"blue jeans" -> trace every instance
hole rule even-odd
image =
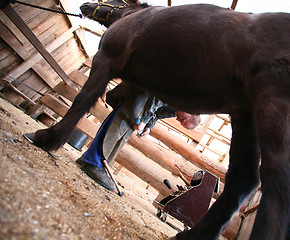
[[[92,165],[99,167],[103,167],[102,160],[106,160],[105,159],[103,155],[103,141],[108,130],[116,115],[121,107],[121,103],[112,111],[104,121],[98,131],[95,137],[88,150],[84,153],[83,158],[83,160],[87,162]]]

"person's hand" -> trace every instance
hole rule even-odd
[[[145,128],[146,124],[143,122],[139,122],[141,123],[137,125],[136,123],[136,121],[133,126],[134,129],[138,131],[137,136],[139,137],[143,137],[149,134],[151,130],[149,129],[151,128]]]
[[[134,130],[140,131],[144,132],[143,131],[146,125],[144,122],[140,122],[139,124],[134,123],[134,127],[133,125]]]
[[[145,128],[141,134],[137,134],[138,138],[139,136],[140,138],[145,136],[149,134],[151,130],[149,129],[151,128]]]

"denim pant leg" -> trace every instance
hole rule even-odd
[[[101,126],[96,135],[88,150],[84,153],[83,158],[84,161],[88,162],[88,163],[98,167],[102,167],[103,165],[101,161],[105,159],[103,155],[103,141],[106,134],[108,130],[116,115],[121,107],[121,105],[119,105],[112,111],[104,121]]]

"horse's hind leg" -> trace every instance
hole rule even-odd
[[[250,240],[285,240],[288,229],[290,226],[290,99],[289,92],[290,86],[281,86],[279,93],[277,90],[278,85],[276,80],[274,87],[269,87],[268,91],[264,94],[256,97],[256,117],[258,133],[261,150],[261,181],[262,197],[251,236]]]
[[[242,202],[255,188],[258,184],[259,149],[253,119],[251,113],[247,112],[240,112],[239,115],[232,116],[232,127],[233,131],[230,154],[230,164],[228,172],[226,176],[226,181],[224,191],[200,222],[191,230],[177,234],[176,238],[182,240],[192,240],[190,239],[199,240],[209,240],[218,239],[222,229],[229,220],[233,214],[239,207]]]
[[[64,144],[67,140],[71,134],[74,128],[82,116],[89,111],[90,108],[95,104],[98,99],[104,92],[107,84],[112,78],[110,66],[108,62],[106,57],[99,51],[94,57],[92,67],[89,78],[79,93],[74,100],[72,106],[61,121],[55,125],[47,129],[40,130],[35,133],[33,140],[36,145],[48,151],[56,150]]]

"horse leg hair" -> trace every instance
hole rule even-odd
[[[103,56],[100,50],[94,57],[91,71],[89,77],[87,81],[79,93],[74,100],[72,106],[61,121],[55,125],[47,129],[39,130],[35,133],[34,140],[34,144],[48,151],[56,150],[59,148],[67,141],[79,120],[88,112],[91,107],[95,104],[98,99],[104,93],[107,83],[112,79],[112,75],[110,74],[110,70],[105,57],[101,57]]]
[[[290,223],[290,100],[289,93],[290,85],[279,91],[272,86],[265,94],[255,95],[256,99],[256,109],[255,107],[258,134],[261,150],[261,169],[260,167],[262,196],[250,239],[253,240],[268,240],[272,239],[279,240],[285,240]],[[288,92],[283,94],[283,91]]]
[[[255,132],[254,123],[251,113],[244,111],[240,111],[238,115],[232,116],[232,128],[233,132],[232,137],[230,153],[230,165],[226,177],[225,187],[223,192],[207,213],[194,228],[188,231],[177,234],[176,238],[180,240],[188,240],[192,239],[209,240],[218,239],[221,232],[234,213],[239,207],[245,198],[255,189],[258,184],[259,149],[257,139]]]

